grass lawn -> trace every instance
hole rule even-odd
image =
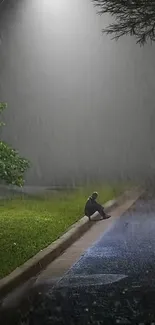
[[[1,200],[0,203],[0,278],[4,277],[31,257],[54,241],[74,223],[83,216],[84,203],[89,195],[95,190],[99,192],[99,201],[103,203],[119,195],[124,190],[125,186],[123,184],[107,185],[90,186],[78,189],[71,192],[59,192],[42,197],[20,197],[7,200]]]

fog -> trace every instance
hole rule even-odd
[[[154,174],[155,162],[154,163],[155,153],[154,149],[155,133],[154,123],[155,115],[155,76],[155,45],[142,47],[136,44],[134,38],[124,37],[118,42],[112,41],[107,35],[102,35],[101,31],[107,24],[110,18],[106,16],[99,17],[90,0],[27,0],[13,1],[5,0],[0,7],[0,100],[8,103],[8,108],[4,115],[7,126],[3,129],[2,138],[19,150],[21,154],[30,159],[32,166],[27,175],[27,184],[34,185],[43,185],[62,184],[93,179],[103,180],[127,177],[136,178]]]

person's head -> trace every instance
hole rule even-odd
[[[98,195],[98,193],[97,192],[93,192],[92,195],[92,199],[95,200],[97,199]]]

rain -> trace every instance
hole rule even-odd
[[[155,168],[154,157],[155,159],[154,140],[155,135],[154,122],[155,117],[154,98],[155,89],[154,78],[155,60],[154,62],[155,46],[148,44],[143,47],[138,46],[134,39],[129,37],[122,38],[117,42],[102,34],[102,30],[110,21],[111,17],[97,15],[96,10],[90,0],[16,0],[12,1],[6,0],[1,3],[0,10],[0,100],[6,102],[8,106],[3,118],[7,124],[1,133],[2,138],[18,150],[31,161],[31,167],[26,176],[26,184],[40,186],[75,184],[92,180],[135,179],[154,177]]]

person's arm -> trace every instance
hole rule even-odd
[[[100,204],[98,202],[94,202],[96,203],[96,207],[97,211],[104,210],[104,207]]]

